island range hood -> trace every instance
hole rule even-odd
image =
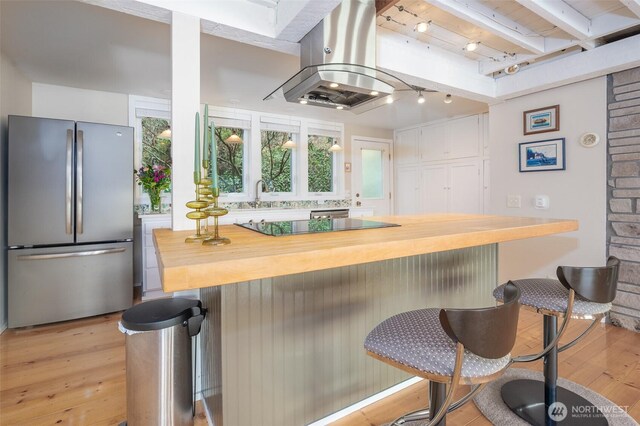
[[[389,73],[376,69],[376,15],[375,0],[343,0],[340,5],[306,35],[301,39],[301,70],[263,100],[271,99],[280,89],[286,101],[347,110],[358,113],[373,108],[372,103],[380,104],[397,89],[416,90],[422,89],[411,86]]]

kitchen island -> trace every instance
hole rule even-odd
[[[211,247],[183,243],[189,231],[154,230],[154,239],[164,291],[200,289],[200,296],[209,311],[201,338],[203,400],[216,425],[299,425],[312,423],[407,379],[409,375],[367,357],[362,347],[365,335],[382,320],[399,312],[426,307],[474,307],[489,306],[495,303],[491,293],[497,284],[497,243],[573,231],[579,227],[576,221],[532,218],[468,215],[379,216],[371,220],[402,225],[398,227],[276,237],[267,236],[233,225],[220,227],[220,234],[232,240],[229,246]]]

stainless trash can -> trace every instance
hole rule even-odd
[[[126,334],[126,378],[127,400],[127,426],[176,426],[193,425],[194,395],[192,372],[192,349],[191,338],[199,332],[205,313],[200,301],[183,298],[168,298],[141,303],[125,311],[120,322],[121,331]]]

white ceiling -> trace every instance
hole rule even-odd
[[[170,22],[172,10],[201,17],[202,40],[201,77],[202,101],[217,105],[314,117],[385,128],[397,128],[448,117],[486,111],[487,104],[599,76],[640,65],[640,17],[640,0],[380,0],[390,6],[378,16],[377,66],[415,85],[439,91],[429,95],[427,104],[418,106],[411,94],[392,105],[386,105],[360,115],[316,107],[287,103],[281,100],[261,101],[265,96],[299,70],[299,39],[325,17],[341,0],[124,0],[19,1],[1,0],[2,50],[32,81],[93,89],[160,97],[170,97]],[[412,29],[420,20],[432,23],[427,33],[419,34]],[[502,69],[511,64],[523,65],[516,75],[504,75]],[[480,47],[475,53],[462,49],[467,41],[480,41]],[[446,105],[441,101],[446,93],[454,94],[454,103]]]
[[[74,1],[1,1],[0,6],[2,51],[34,82],[164,98],[170,97],[170,26],[166,24]],[[202,33],[201,44],[201,100],[210,104],[304,116],[369,126],[392,129],[454,116],[470,114],[488,110],[485,103],[454,97],[454,103],[443,104],[444,93],[428,94],[426,103],[419,106],[413,96],[359,115],[348,112],[287,103],[282,100],[262,101],[264,97],[299,70],[299,60],[297,56],[234,41]],[[264,8],[269,7],[269,1],[248,0]]]

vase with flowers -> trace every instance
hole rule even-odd
[[[171,182],[171,169],[165,167],[160,165],[153,165],[151,166],[144,166],[139,169],[134,171],[138,185],[142,186],[144,190],[148,194],[150,201],[152,213],[160,213],[161,193],[170,188]]]

